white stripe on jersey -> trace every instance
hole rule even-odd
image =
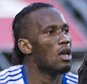
[[[67,75],[74,77],[78,79],[78,75],[74,74],[70,72],[68,72]]]
[[[67,84],[78,84],[78,76],[77,75],[70,72],[68,72],[65,76],[65,77],[67,80],[66,79]]]
[[[68,83],[66,84],[78,84],[69,80],[65,81]]]
[[[68,75],[64,76],[69,80],[71,81],[78,82],[78,80],[74,78],[68,76]]]
[[[21,79],[13,82],[14,81],[11,81],[5,84],[24,84],[22,77]]]
[[[18,66],[13,66],[9,68],[4,70],[1,72],[0,73],[0,84],[21,84],[19,83],[24,84],[22,74],[22,69],[20,69],[24,66],[22,65],[16,65]]]
[[[10,71],[9,71],[5,74],[2,76],[0,76],[0,80],[7,78],[7,76],[10,76],[8,75],[12,76],[20,73],[21,71],[21,69],[15,71],[14,72]]]
[[[11,71],[21,68],[23,65],[16,65],[18,66],[13,66],[7,69],[5,69],[5,70],[0,72],[0,76],[4,75],[4,74],[10,70]]]
[[[9,80],[13,80],[14,81],[18,79],[22,78],[22,74],[19,74],[19,75],[12,77],[8,76],[6,79],[2,80],[0,80],[0,83],[5,83],[9,81]]]

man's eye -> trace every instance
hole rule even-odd
[[[67,27],[64,31],[64,34],[68,34],[69,30]]]
[[[57,33],[58,29],[56,25],[51,25],[53,26],[48,26],[45,31],[46,34],[51,35],[55,35]]]
[[[49,29],[47,32],[47,34],[53,34],[54,33],[54,29]]]

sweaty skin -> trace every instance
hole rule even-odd
[[[29,16],[30,19],[31,17],[32,23],[31,28],[27,31],[28,35],[28,39],[27,40],[31,43],[32,49],[32,53],[29,55],[25,56],[24,60],[25,72],[27,79],[29,83],[30,84],[62,84],[62,74],[70,70],[71,66],[70,62],[72,58],[71,51],[71,39],[69,33],[69,28],[63,16],[57,9],[53,8],[49,7],[51,8],[44,8],[34,11],[28,15],[27,16],[27,20]]]

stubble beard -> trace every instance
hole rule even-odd
[[[69,72],[71,68],[71,66],[69,66],[59,69],[55,69],[51,67],[39,66],[39,68],[41,72],[49,75],[53,77],[54,79],[55,77],[56,79],[57,75],[63,75],[65,73]]]

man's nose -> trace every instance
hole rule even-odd
[[[71,41],[70,36],[66,35],[62,35],[61,37],[60,35],[59,42],[57,43],[62,44],[70,44],[71,46]]]

